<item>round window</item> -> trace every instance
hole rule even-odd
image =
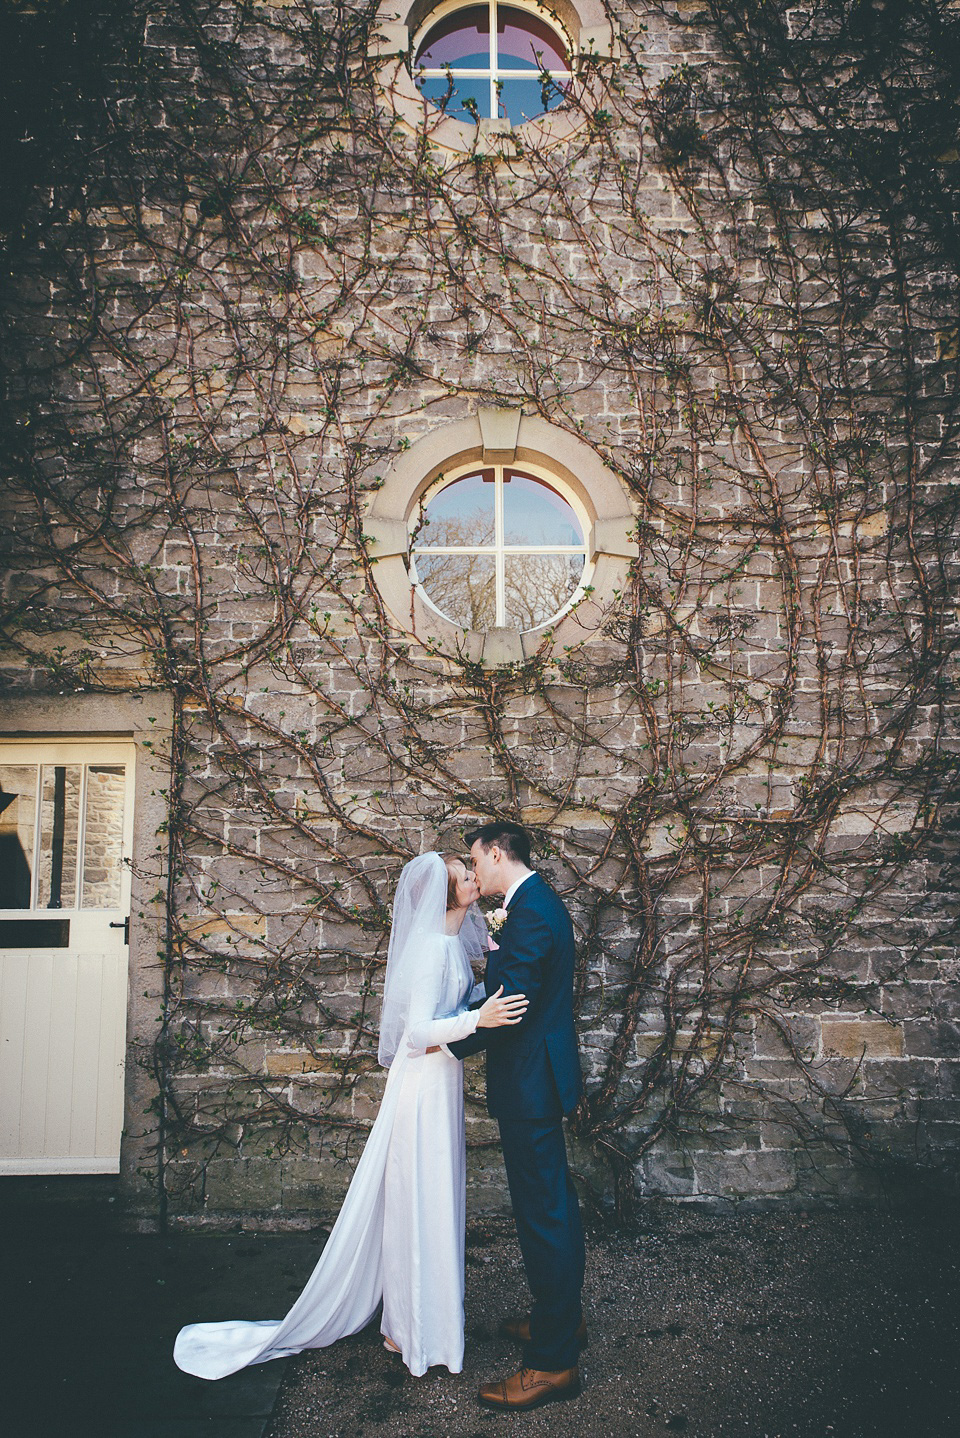
[[[540,6],[519,7],[490,0],[486,4],[457,6],[433,14],[414,43],[414,75],[421,94],[445,114],[459,120],[506,119],[516,126],[562,104],[573,78],[572,47],[556,19]]]
[[[563,494],[555,482],[513,467],[494,465],[474,468],[455,477],[443,479],[424,494],[414,517],[411,554],[411,577],[430,606],[459,627],[477,631],[508,627],[527,632],[542,627],[559,617],[584,590],[587,564],[587,520],[575,498]]]

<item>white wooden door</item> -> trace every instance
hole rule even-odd
[[[134,761],[135,745],[116,741],[60,740],[48,742],[0,742],[0,1173],[29,1174],[118,1173],[123,1114]]]

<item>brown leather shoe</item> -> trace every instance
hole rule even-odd
[[[502,1320],[499,1330],[500,1335],[517,1343],[526,1344],[530,1342],[530,1318],[513,1318]],[[586,1320],[582,1318],[575,1335],[579,1346],[581,1350],[587,1348],[589,1341]]]
[[[557,1372],[546,1372],[523,1367],[519,1372],[508,1379],[481,1387],[478,1393],[478,1402],[485,1407],[498,1410],[528,1410],[552,1402],[575,1398],[580,1394],[579,1367]]]

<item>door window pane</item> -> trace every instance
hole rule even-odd
[[[31,900],[37,772],[36,765],[0,765],[0,908],[30,909]]]
[[[557,546],[578,546],[584,544],[583,530],[576,513],[567,501],[548,484],[534,477],[505,470],[503,491],[504,497],[504,542],[508,545]]]
[[[124,814],[126,782],[124,765],[90,765],[87,772],[84,836],[83,876],[81,906],[86,909],[119,909],[121,902]]]
[[[507,555],[505,559],[505,603],[507,624],[525,630],[537,628],[551,620],[573,595],[582,577],[585,561],[584,555]]]
[[[65,765],[44,765],[41,770],[40,837],[37,907],[50,909],[73,908],[76,902],[78,833],[82,766],[78,764]]]
[[[482,630],[494,627],[496,615],[495,558],[491,555],[441,555],[420,552],[416,557],[416,573],[423,590],[435,606],[454,623],[468,629]]]

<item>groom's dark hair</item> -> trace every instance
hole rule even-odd
[[[529,867],[531,850],[530,837],[523,827],[509,821],[491,821],[465,833],[465,842],[470,847],[478,841],[484,850],[489,850],[495,843],[512,860]]]

